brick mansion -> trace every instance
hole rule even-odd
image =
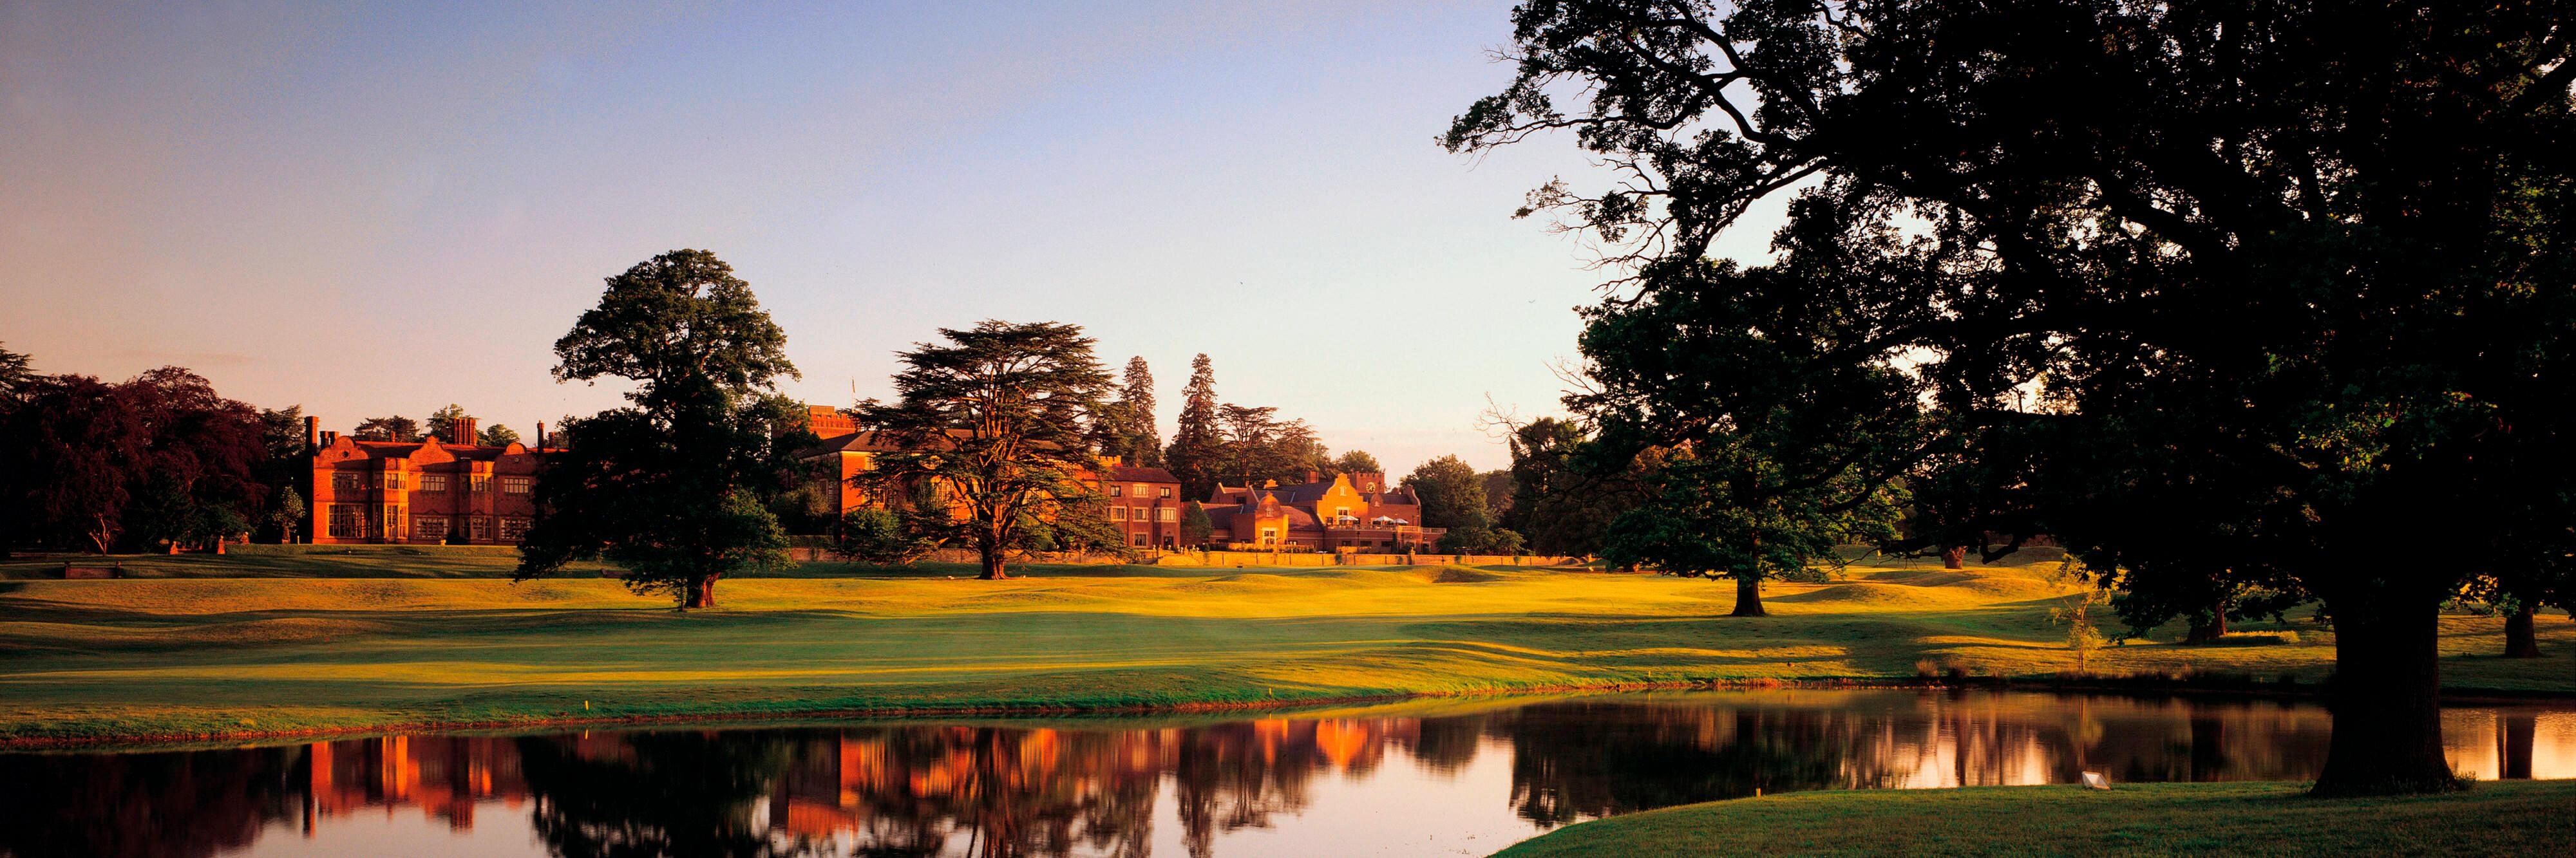
[[[427,437],[417,441],[371,441],[318,430],[318,418],[307,418],[307,448],[312,450],[308,531],[315,543],[467,544],[516,545],[534,515],[533,486],[550,450],[542,423],[532,446],[515,443],[499,447],[474,444],[477,420],[457,420],[445,438]],[[1250,550],[1393,552],[1431,549],[1445,530],[1420,526],[1420,500],[1409,487],[1387,485],[1382,473],[1309,474],[1305,484],[1216,487],[1209,497],[1197,499],[1212,523],[1206,546]],[[1194,548],[1182,534],[1184,499],[1180,480],[1167,470],[1106,459],[1082,476],[1105,499],[1107,519],[1133,548],[1151,550]],[[808,406],[808,423],[821,442],[797,452],[834,518],[872,503],[850,479],[870,467],[873,456],[899,449],[830,406]]]
[[[535,448],[515,442],[499,448],[475,444],[477,421],[471,417],[455,421],[446,440],[433,436],[410,442],[361,440],[318,429],[318,418],[307,417],[307,448],[313,450],[308,531],[316,544],[365,543],[422,544],[518,544],[534,513],[532,489],[546,453],[544,423],[537,424]]]

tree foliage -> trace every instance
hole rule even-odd
[[[2515,569],[2563,592],[2576,494],[2576,406],[2565,396],[2576,330],[2575,254],[2570,9],[2564,2],[2315,6],[2202,2],[2135,4],[2033,0],[1964,4],[1815,3],[1807,0],[1531,0],[1515,10],[1514,80],[1458,117],[1442,143],[1476,152],[1560,128],[1618,175],[1592,190],[1551,182],[1530,203],[1604,242],[1624,276],[1585,334],[1601,390],[1576,404],[1614,439],[1629,430],[1689,444],[1691,474],[1805,491],[1843,485],[1843,504],[1907,473],[1934,498],[1924,532],[1955,543],[1996,487],[2029,489],[2046,528],[2151,614],[2256,586],[2322,600],[2337,629],[2336,726],[2319,793],[2449,788],[2439,737],[2435,611],[2470,575]],[[1776,261],[1748,269],[1706,259],[1712,241],[1759,201],[1789,198]],[[1988,444],[1987,427],[2030,425],[2048,445],[2024,458]],[[1782,509],[1680,485],[1668,466],[1665,492],[1724,510]],[[1834,423],[1823,401],[1847,410],[1864,432],[1793,433]],[[2460,543],[2392,545],[2399,533],[2479,534]]]
[[[1183,546],[1201,546],[1207,544],[1213,532],[1213,520],[1199,501],[1189,501],[1184,504],[1181,516],[1180,525]]]
[[[0,418],[1,516],[18,529],[16,537],[105,553],[127,545],[172,549],[212,544],[215,539],[248,531],[249,512],[261,509],[269,491],[259,478],[269,451],[259,410],[219,395],[207,380],[181,367],[163,367],[113,385],[88,376],[32,376],[20,382]]]
[[[724,576],[787,563],[785,533],[763,500],[796,484],[791,452],[813,438],[803,430],[804,409],[775,392],[776,379],[796,373],[783,352],[785,337],[730,267],[708,251],[681,250],[663,254],[608,279],[601,298],[556,345],[559,381],[621,376],[637,385],[626,395],[633,405],[566,422],[563,431],[581,442],[549,457],[533,493],[537,512],[522,543],[518,580],[553,574],[572,561],[602,556],[625,569],[624,581],[634,592],[668,593],[682,609],[714,607],[714,586]]]
[[[864,401],[854,410],[862,423],[884,434],[901,451],[878,454],[874,468],[861,475],[876,495],[885,496],[922,482],[937,486],[957,514],[932,535],[945,543],[970,545],[980,553],[984,579],[1005,579],[1007,555],[1033,550],[1127,550],[1124,540],[1108,532],[1099,497],[1084,478],[1097,466],[1089,441],[1111,381],[1093,354],[1093,342],[1078,326],[1048,322],[1018,324],[989,320],[969,329],[940,329],[944,343],[921,343],[899,356],[905,368],[894,377],[897,402]]]
[[[1165,465],[1180,482],[1183,496],[1193,500],[1203,499],[1211,495],[1223,468],[1221,448],[1223,429],[1219,416],[1220,404],[1214,391],[1212,365],[1207,355],[1202,353],[1194,357],[1174,435],[1164,455]]]
[[[497,424],[481,428],[475,440],[478,445],[490,447],[504,447],[521,441],[521,436],[514,430],[505,425]]]
[[[1423,526],[1443,528],[1490,528],[1493,524],[1487,517],[1484,481],[1475,469],[1454,455],[1445,455],[1425,462],[1402,479],[1402,485],[1412,488],[1421,502]]]
[[[1160,433],[1157,425],[1154,381],[1148,365],[1143,356],[1132,356],[1126,365],[1123,374],[1119,403],[1124,409],[1124,433],[1126,446],[1106,453],[1123,456],[1129,464],[1144,467],[1162,467],[1164,455]]]
[[[1374,456],[1363,450],[1348,450],[1333,459],[1331,469],[1335,474],[1365,473],[1385,473],[1384,468]]]
[[[1218,409],[1222,429],[1218,458],[1222,464],[1218,470],[1224,481],[1255,487],[1274,481],[1284,485],[1305,483],[1308,471],[1321,472],[1328,465],[1324,447],[1304,420],[1278,418],[1275,407],[1253,407],[1225,404]]]
[[[367,418],[356,425],[351,433],[353,437],[359,440],[390,442],[413,442],[421,439],[421,427],[419,421],[399,415],[383,417]]]
[[[1612,521],[1644,500],[1660,450],[1646,450],[1610,461],[1594,461],[1607,456],[1579,423],[1566,419],[1543,417],[1512,428],[1507,440],[1511,451],[1514,499],[1500,523],[1525,536],[1532,551],[1545,555],[1588,556],[1601,552]]]

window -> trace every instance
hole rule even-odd
[[[471,492],[479,494],[490,493],[490,476],[481,474],[471,475]]]
[[[1259,544],[1273,544],[1277,542],[1277,534],[1278,532],[1276,528],[1261,528]]]
[[[334,471],[332,479],[332,487],[336,490],[362,490],[365,486],[363,474],[355,471]]]
[[[1164,487],[1159,487],[1157,497],[1164,499],[1170,499],[1173,495],[1173,488],[1166,486]]]
[[[353,504],[334,504],[330,506],[329,535],[335,538],[355,538],[363,536],[363,519],[360,506]]]
[[[412,524],[412,531],[415,538],[420,540],[443,541],[448,533],[448,519],[442,516],[422,515],[414,517]]]
[[[500,524],[500,538],[505,541],[516,542],[522,539],[528,528],[529,519],[525,517],[511,516],[502,518]]]
[[[421,483],[421,491],[443,493],[448,491],[448,477],[444,474],[424,474]]]
[[[1131,537],[1131,545],[1134,547],[1145,547],[1147,543],[1146,535],[1140,534],[1133,534]]]
[[[399,540],[402,536],[403,507],[389,505],[383,508],[383,537],[390,540]]]
[[[403,488],[403,474],[398,470],[389,469],[383,472],[383,487],[388,490],[399,490]]]
[[[1142,484],[1134,485],[1133,496],[1140,499],[1148,496],[1148,487]]]
[[[1110,484],[1108,487],[1108,496],[1114,498],[1123,497],[1123,492],[1124,486],[1120,484]]]
[[[1123,506],[1114,506],[1109,508],[1110,516],[1110,520],[1115,521],[1123,521],[1127,520],[1127,508]]]
[[[1158,509],[1158,520],[1164,522],[1173,522],[1177,521],[1177,510],[1169,507]]]
[[[1134,508],[1133,520],[1141,522],[1152,520],[1152,508],[1140,506]]]
[[[532,478],[524,476],[504,476],[502,480],[503,492],[509,494],[529,494]]]
[[[469,519],[470,525],[470,535],[472,540],[480,542],[492,540],[492,518],[488,516],[473,516]],[[478,482],[484,478],[477,477]]]

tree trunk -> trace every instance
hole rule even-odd
[[[2311,794],[2322,796],[2367,795],[2453,791],[2460,787],[2443,755],[2439,707],[2438,608],[2431,600],[2412,600],[2387,591],[2366,592],[2328,603],[2336,635],[2336,666],[2325,693],[2333,721],[2328,758]]]
[[[1953,570],[1965,569],[1964,561],[1967,549],[1963,546],[1949,546],[1942,551],[1943,568]]]
[[[1737,575],[1737,596],[1734,608],[1729,616],[1768,616],[1762,604],[1759,590],[1760,576],[1748,573]]]
[[[2536,641],[2535,618],[2535,609],[2527,603],[2507,616],[2505,626],[2505,642],[2504,658],[2540,658],[2541,654]]]
[[[701,579],[694,580],[690,583],[685,607],[689,609],[714,608],[716,604],[714,593],[715,584],[720,576],[711,574]]]
[[[2528,713],[2516,714],[2508,712],[2500,715],[2498,729],[2498,754],[2501,779],[2531,779],[2533,775],[2533,757],[2536,720],[2534,715]]]
[[[2224,637],[2227,633],[2227,618],[2223,608],[2218,608],[2206,615],[2194,615],[2190,621],[2190,626],[2184,641],[2186,645],[2211,643]]]
[[[1002,552],[997,548],[987,548],[980,552],[981,568],[980,580],[1008,580]]]

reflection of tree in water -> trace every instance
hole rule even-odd
[[[290,748],[263,748],[140,754],[0,754],[0,805],[9,821],[0,824],[0,854],[19,856],[208,856],[249,845],[267,822],[288,817],[294,809]]]
[[[809,854],[815,850],[800,838],[781,841],[754,819],[753,807],[788,763],[788,743],[776,732],[665,732],[604,735],[597,740],[564,736],[520,738],[516,743],[522,775],[537,800],[533,817],[535,832],[554,854],[576,858],[592,856],[772,856]]]
[[[1396,739],[1424,770],[1442,774],[1452,774],[1464,768],[1477,756],[1490,719],[1482,715],[1422,718],[1410,737],[1398,732]]]
[[[1847,747],[1829,714],[1805,710],[1728,709],[1620,704],[1533,705],[1498,721],[1498,728],[1514,742],[1513,803],[1520,816],[1545,825],[1565,824],[1587,816],[1603,816],[1681,804],[1838,785]]]
[[[1067,855],[1078,849],[1104,854],[1142,856],[1150,849],[1150,829],[1159,771],[1159,734],[1146,732],[1075,732],[985,727],[858,729],[827,739],[838,751],[807,750],[807,760],[837,760],[837,764],[813,767],[784,785],[772,806],[773,819],[783,827],[804,830],[846,830],[859,841],[858,855],[933,855],[961,837],[967,854],[986,856]]]
[[[1211,726],[1184,731],[1176,748],[1173,771],[1185,847],[1194,858],[1210,855],[1214,834],[1249,827],[1267,827],[1273,814],[1298,812],[1307,805],[1310,775],[1330,762],[1315,743],[1315,722],[1264,721]]]

